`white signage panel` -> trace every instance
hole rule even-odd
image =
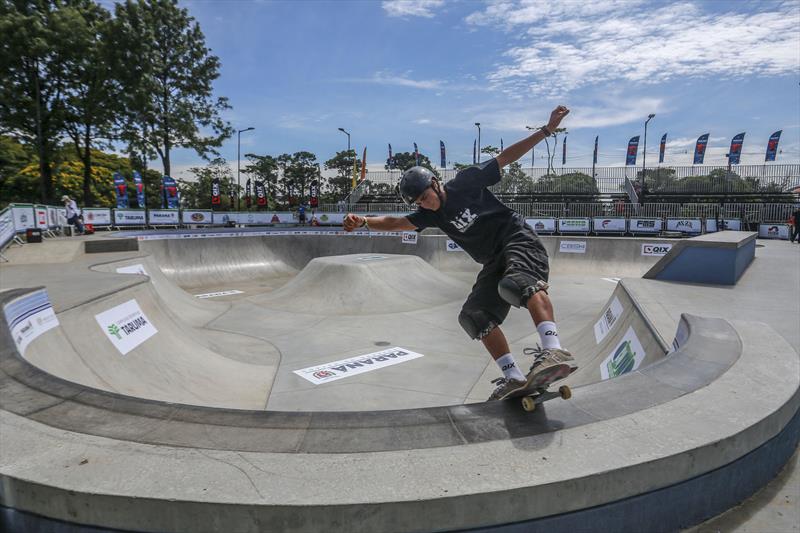
[[[596,233],[608,232],[611,233],[624,233],[626,230],[626,219],[621,217],[619,218],[607,218],[597,217],[593,219],[593,228]]]
[[[741,219],[725,219],[721,221],[722,230],[741,231]],[[710,233],[718,231],[717,220],[709,218],[710,219],[706,219],[706,232]]]
[[[124,303],[94,316],[103,332],[123,356],[157,333],[157,329],[144,314],[136,300],[132,299]]]
[[[36,205],[34,207],[35,223],[37,228],[43,229],[47,229],[49,225],[48,222],[48,217],[47,206],[43,205]]]
[[[417,244],[418,240],[418,233],[415,231],[403,231],[401,239],[403,244]]]
[[[772,224],[759,224],[759,231],[758,233],[760,238],[778,239],[785,240],[789,240],[789,228],[787,224],[777,223]]]
[[[659,233],[662,228],[662,220],[658,218],[630,218],[628,228],[630,233]]]
[[[667,219],[667,231],[675,231],[692,234],[698,234],[702,232],[702,221],[699,219]]]
[[[148,223],[151,225],[179,225],[179,213],[177,209],[170,210],[166,209],[152,209],[148,211]]]
[[[183,223],[188,224],[211,224],[213,219],[212,211],[208,210],[184,210],[182,213],[182,219]]]
[[[14,238],[15,233],[12,213],[10,209],[8,210],[4,210],[0,216],[0,247],[1,247]]]
[[[4,305],[4,314],[11,334],[19,353],[23,355],[28,345],[36,338],[45,332],[59,325],[58,321],[48,297],[46,290],[42,289],[13,300]]]
[[[603,362],[600,364],[601,378],[604,380],[622,375],[633,371],[637,369],[645,358],[645,352],[641,344],[632,327],[629,327],[622,340]]]
[[[559,251],[563,253],[578,253],[582,254],[586,252],[586,248],[587,244],[585,241],[560,241]]]
[[[114,212],[114,225],[119,226],[129,225],[142,226],[146,225],[146,214],[145,210],[115,209]]]
[[[667,254],[671,249],[673,245],[670,243],[646,243],[642,244],[641,255],[644,256],[663,256]]]
[[[294,371],[299,376],[317,385],[329,382],[406,362],[424,356],[418,353],[398,347],[388,349],[378,352]]]
[[[320,224],[327,225],[339,225],[343,224],[345,213],[320,213],[315,215]]]
[[[558,224],[559,232],[564,233],[588,233],[591,231],[589,218],[563,218],[558,220]]]
[[[107,226],[112,224],[111,210],[107,208],[83,208],[84,223],[91,224],[94,226]]]
[[[540,233],[554,233],[556,230],[556,218],[526,218],[525,220],[526,224],[532,228],[535,232]]]
[[[14,222],[15,232],[21,232],[27,229],[35,227],[35,219],[33,206],[29,205],[25,205],[21,206],[12,206],[11,209]]]
[[[616,323],[617,323],[623,312],[623,307],[618,298],[615,296],[610,305],[605,309],[601,318],[594,326],[594,331],[597,344],[601,342],[611,330]]]

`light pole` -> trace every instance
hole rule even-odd
[[[481,142],[480,137],[481,131],[479,122],[477,122],[473,125],[477,126],[478,130],[477,153],[477,162],[480,163],[480,156]]]
[[[348,142],[347,147],[348,153],[350,150],[350,133],[348,132],[343,128],[339,127],[338,130],[346,134]]]
[[[531,154],[532,160],[531,158],[532,164],[532,170],[535,165],[535,159],[534,148],[532,148],[531,150]],[[525,125],[526,129],[530,131],[536,131],[540,128],[536,128],[529,126]]]
[[[240,211],[241,201],[240,176],[240,145],[241,133],[255,129],[253,127],[249,127],[244,129],[237,131],[237,199],[237,211]]]
[[[646,165],[646,154],[647,132],[647,128],[649,121],[656,115],[651,113],[646,121],[644,125],[645,126],[644,133],[643,161],[643,169],[641,183],[642,190],[644,190],[645,179]]]

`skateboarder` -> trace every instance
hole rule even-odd
[[[429,226],[437,226],[483,267],[458,317],[459,323],[471,338],[480,339],[505,375],[491,382],[497,384],[489,400],[504,399],[528,386],[539,373],[567,363],[573,370],[577,367],[571,354],[560,345],[551,302],[547,294],[549,270],[548,256],[536,233],[524,221],[523,217],[499,201],[487,188],[500,182],[502,167],[518,160],[557,128],[569,111],[565,106],[558,106],[551,114],[548,124],[528,137],[507,148],[494,159],[462,170],[444,186],[429,169],[417,166],[406,170],[398,185],[400,195],[407,204],[419,206],[416,211],[405,217],[379,216],[369,218],[348,213],[344,220],[344,229],[350,231],[362,227],[385,231],[420,231]],[[511,306],[528,308],[541,339],[542,348],[524,350],[535,357],[527,376],[518,368],[500,327]]]

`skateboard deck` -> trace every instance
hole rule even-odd
[[[549,391],[548,388],[551,383],[569,376],[572,370],[568,364],[560,364],[549,368],[544,371],[530,377],[528,385],[522,389],[516,391],[503,399],[513,399],[520,398],[524,411],[531,412],[535,410],[537,405],[556,397],[560,397],[565,400],[571,398],[571,390],[567,385],[563,385],[556,391]]]

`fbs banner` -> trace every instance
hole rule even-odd
[[[124,209],[129,207],[129,202],[127,194],[127,184],[123,176],[119,172],[115,172],[113,176],[115,192],[116,194],[116,207],[119,209]]]
[[[137,199],[137,206],[140,208],[146,208],[146,204],[144,184],[143,179],[141,175],[138,171],[134,170],[133,175],[136,193]]]
[[[659,164],[663,163],[664,159],[665,151],[666,144],[667,134],[666,132],[662,137],[660,144],[659,151]]]
[[[695,165],[702,165],[704,162],[704,157],[708,141],[709,134],[707,133],[700,136],[697,140],[694,154],[693,163]]]
[[[742,149],[745,132],[740,133],[733,137],[730,148],[728,156],[729,156],[729,163],[733,165],[738,165],[740,162],[740,157]]]
[[[639,136],[635,136],[630,139],[627,150],[626,166],[636,165],[636,161],[638,152]]]
[[[782,130],[779,130],[772,134],[769,139],[766,152],[765,162],[771,161],[775,161],[777,153],[779,141],[781,136]]]

